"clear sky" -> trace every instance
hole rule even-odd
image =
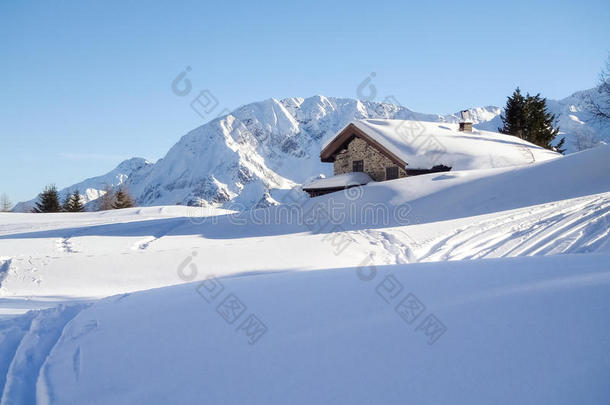
[[[8,1],[0,1],[0,192],[7,192],[14,202],[34,197],[48,182],[61,188],[112,169],[124,158],[139,156],[152,160],[160,159],[183,134],[205,122],[189,108],[190,97],[177,97],[171,90],[171,81],[188,66],[194,92],[208,88],[224,108],[232,109],[247,103],[274,97],[324,95],[356,98],[356,87],[373,72],[379,100],[391,94],[405,106],[419,112],[447,113],[471,106],[504,104],[506,96],[517,86],[531,93],[540,92],[548,98],[563,98],[578,90],[593,87],[610,48],[610,1],[500,1],[438,2],[326,1],[322,2],[218,1]]]

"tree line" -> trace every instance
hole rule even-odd
[[[83,199],[78,189],[76,189],[65,197],[64,201],[60,203],[59,195],[55,185],[48,185],[39,196],[34,208],[33,207],[32,212],[37,213],[70,212],[83,212],[84,208]],[[98,211],[114,209],[130,208],[134,206],[133,200],[126,188],[122,187],[115,191],[111,186],[105,186],[104,193],[99,199]]]

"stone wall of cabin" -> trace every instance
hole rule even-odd
[[[356,137],[350,141],[346,148],[335,156],[334,167],[334,175],[348,173],[352,172],[353,165],[353,161],[363,160],[364,164],[364,172],[368,174],[374,181],[382,181],[386,180],[386,168],[398,166],[396,164],[363,139]],[[398,167],[398,178],[406,177],[407,175],[403,167]]]

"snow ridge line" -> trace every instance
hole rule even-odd
[[[37,403],[38,389],[38,383],[40,372],[50,353],[63,335],[66,325],[84,309],[90,304],[79,304],[70,306],[60,305],[54,308],[38,311],[34,311],[24,316],[31,316],[32,318],[29,328],[21,338],[8,368],[6,375],[4,388],[0,397],[0,404],[4,405],[31,404]],[[48,403],[48,397],[42,396],[41,401]]]

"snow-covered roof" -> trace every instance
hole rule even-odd
[[[532,144],[519,138],[494,132],[477,130],[470,132],[458,131],[458,124],[448,123],[384,119],[355,120],[349,124],[324,146],[321,156],[325,162],[342,143],[342,139],[347,139],[351,131],[358,132],[378,144],[397,161],[404,163],[410,169],[428,169],[438,165],[444,165],[456,170],[478,169],[522,165],[547,160],[561,156],[557,153]]]
[[[317,179],[303,185],[303,189],[325,189],[342,188],[366,184],[372,181],[371,177],[367,174],[362,172],[352,172],[334,176],[329,178]]]

